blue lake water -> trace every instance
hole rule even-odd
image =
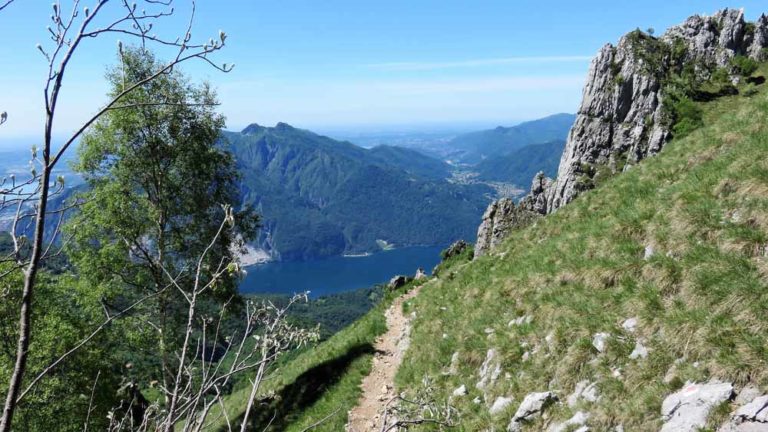
[[[413,275],[420,266],[428,272],[440,261],[441,247],[408,247],[378,253],[363,257],[336,257],[320,260],[301,262],[275,262],[249,267],[247,276],[240,285],[240,292],[245,293],[275,293],[290,294],[307,291],[314,297],[368,287],[387,282],[396,274]]]

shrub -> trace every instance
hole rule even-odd
[[[758,62],[748,57],[740,55],[737,55],[730,60],[730,64],[733,72],[740,75],[747,77],[751,76],[759,67]]]
[[[677,136],[683,137],[703,125],[703,111],[694,101],[687,97],[683,96],[671,101],[670,106],[674,119],[673,133]]]

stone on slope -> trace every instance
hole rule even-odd
[[[489,349],[487,353],[486,358],[482,364],[479,373],[480,378],[475,387],[481,390],[485,390],[488,386],[492,384],[497,380],[501,373],[501,366],[498,357],[498,352],[494,349]]]
[[[764,432],[768,431],[768,395],[764,395],[754,399],[754,400],[739,408],[732,416],[730,420],[717,431],[720,432]]]
[[[489,413],[492,415],[497,415],[503,412],[506,408],[510,406],[514,399],[510,397],[509,398],[501,396],[497,398],[489,409]]]
[[[523,423],[528,422],[538,417],[545,408],[558,400],[557,396],[552,392],[548,391],[546,392],[538,392],[528,394],[518,408],[515,414],[511,420],[507,428],[508,432],[519,432],[522,428]]]
[[[733,395],[733,385],[715,380],[706,383],[688,383],[679,391],[670,395],[663,401],[661,412],[665,423],[660,432],[695,432],[706,425],[708,417],[712,409],[724,402],[729,400]]]
[[[464,396],[468,394],[467,390],[465,385],[461,385],[461,386],[454,390],[452,394],[457,397],[462,396]]]
[[[597,402],[600,398],[596,383],[592,383],[587,380],[583,380],[577,383],[573,393],[568,396],[567,403],[570,407],[576,406],[580,399],[592,403]]]
[[[565,432],[575,427],[584,427],[590,416],[589,413],[578,411],[569,419],[564,422],[560,423],[556,423],[549,427],[547,431],[550,432]]]
[[[595,348],[600,353],[604,352],[607,346],[607,342],[611,334],[602,332],[594,335],[593,339],[592,344]]]
[[[630,359],[643,359],[647,358],[648,354],[648,349],[639,341],[637,341],[635,346],[634,349],[630,355]]]

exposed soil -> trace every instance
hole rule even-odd
[[[381,431],[383,415],[386,404],[396,395],[394,391],[394,378],[409,344],[410,318],[403,314],[403,303],[418,295],[419,287],[410,292],[396,299],[385,313],[388,328],[387,332],[379,337],[374,344],[375,352],[371,373],[362,381],[362,394],[357,406],[350,411],[347,432],[358,432]]]

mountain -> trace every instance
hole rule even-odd
[[[368,419],[380,423],[395,394],[406,401],[396,413],[398,419],[451,425],[455,430],[558,431],[766,431],[768,399],[768,354],[764,335],[768,329],[768,165],[768,86],[766,82],[768,49],[768,18],[764,15],[755,23],[746,23],[740,11],[726,10],[710,17],[695,16],[658,39],[645,34],[643,44],[634,48],[632,64],[621,65],[637,74],[624,77],[635,84],[654,78],[662,82],[652,95],[644,84],[622,99],[624,79],[594,91],[585,91],[581,122],[574,127],[555,182],[537,174],[530,200],[520,207],[503,201],[491,205],[483,223],[494,241],[481,255],[461,246],[438,267],[437,274],[388,291],[385,300],[360,320],[282,366],[266,393],[289,407],[279,413],[280,430],[343,431],[349,414],[362,405],[380,413]],[[667,56],[654,41],[665,41],[674,39],[686,71],[705,74],[689,90],[718,93],[716,97],[690,98],[683,113],[673,106],[685,98],[671,96],[669,84],[679,79],[662,67],[642,68],[652,55]],[[580,174],[595,172],[574,195],[557,195],[561,201],[549,201],[544,193],[572,174],[570,161],[591,161]],[[655,130],[650,121],[633,125],[631,112],[655,112],[660,106],[644,104],[656,100],[671,119]],[[605,48],[593,64],[587,89],[613,75],[603,56]],[[520,222],[497,214],[520,212],[532,221],[504,232],[487,221]],[[629,168],[610,167],[610,154],[629,151]],[[579,136],[582,126],[597,132],[606,127],[619,134]],[[248,392],[238,388],[225,403],[234,407]],[[725,92],[718,77],[725,73],[732,88]],[[704,66],[710,54],[718,66],[708,72]],[[390,343],[390,352],[379,352],[382,343]]]
[[[558,114],[510,127],[498,127],[494,129],[459,135],[446,144],[445,148],[451,152],[448,157],[462,163],[469,164],[476,164],[487,158],[506,155],[528,145],[544,143],[554,141],[565,141],[569,130],[575,121],[575,116],[571,114]]]
[[[543,172],[549,176],[556,176],[559,162],[565,146],[565,141],[552,141],[547,143],[530,145],[518,149],[509,154],[488,158],[482,161],[474,167],[480,180],[501,182],[519,185],[525,185],[539,172]]]
[[[279,123],[274,128],[250,125],[240,133],[224,132],[222,145],[233,153],[242,174],[242,195],[246,204],[254,205],[264,217],[264,225],[258,246],[269,251],[273,257],[285,260],[303,260],[342,254],[356,254],[380,250],[382,246],[435,245],[447,244],[459,237],[473,238],[476,222],[493,190],[483,185],[458,185],[445,181],[448,165],[411,150],[394,147],[380,147],[369,150]]]

